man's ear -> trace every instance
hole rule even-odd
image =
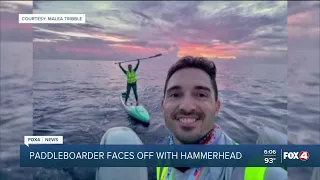
[[[220,111],[221,105],[221,103],[219,99],[216,101],[216,114]]]
[[[161,104],[162,109],[163,109],[164,99],[162,99]]]

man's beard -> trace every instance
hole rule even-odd
[[[203,139],[211,133],[214,128],[211,129],[205,134],[201,136],[197,137],[193,139],[192,139],[188,137],[182,137],[178,135],[175,135],[175,138],[182,144],[200,144]]]

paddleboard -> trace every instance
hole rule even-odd
[[[96,180],[148,180],[148,174],[147,167],[99,167],[96,171]],[[101,140],[100,145],[122,144],[125,145],[141,145],[143,144],[141,140],[135,132],[131,129],[127,127],[115,127],[110,129],[103,135],[103,136]]]
[[[136,102],[131,100],[129,96],[127,105],[125,105],[125,97],[126,93],[122,93],[120,96],[120,100],[122,105],[129,115],[134,118],[144,123],[149,123],[150,119],[150,116],[148,112],[143,105],[139,104],[140,105],[136,106]]]

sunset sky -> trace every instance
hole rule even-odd
[[[230,59],[240,60],[245,59],[259,59],[282,60],[287,58],[288,35],[303,41],[306,37],[312,40],[319,37],[319,26],[309,21],[319,17],[319,2],[312,2],[296,3],[290,6],[285,1],[273,2],[226,2],[211,1],[187,2],[159,2],[145,2],[141,1],[133,2],[120,2],[102,1],[92,2],[74,1],[70,2],[66,1],[49,2],[51,1],[25,2],[20,3],[12,2],[1,2],[1,22],[2,41],[27,41],[33,38],[35,59],[69,59],[100,60],[115,60],[128,59],[128,57],[142,57],[160,53],[174,57],[189,55],[203,56],[208,58],[225,60]],[[57,14],[61,13],[68,14],[86,14],[86,24],[18,24],[18,13],[32,13],[32,5],[34,14],[40,13]],[[307,26],[308,31],[304,30]]]

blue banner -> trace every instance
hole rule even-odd
[[[30,145],[29,147],[25,145],[20,145],[20,166],[23,167],[155,167],[159,166],[166,167],[222,167],[226,166],[233,167],[256,167],[260,166],[271,167],[320,167],[320,145],[175,145],[171,146],[167,145]]]

